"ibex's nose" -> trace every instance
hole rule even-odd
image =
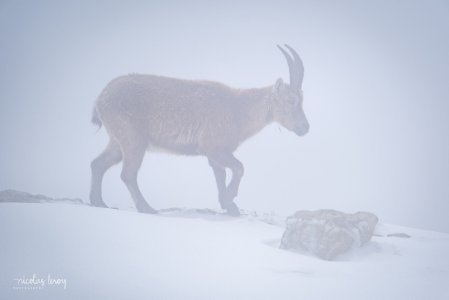
[[[307,122],[303,124],[302,124],[296,128],[297,129],[293,131],[299,136],[303,136],[308,133],[308,132],[310,128],[310,126],[308,122]]]

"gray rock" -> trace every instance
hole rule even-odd
[[[411,238],[411,236],[405,233],[390,233],[392,234],[387,234],[387,237],[391,237],[406,238]]]
[[[53,198],[42,195],[39,194],[35,195],[25,192],[13,190],[4,190],[0,192],[0,203],[5,203],[9,202],[18,203],[65,203],[80,204],[84,204],[82,200],[77,198],[73,199],[69,198]]]
[[[316,211],[298,211],[292,216],[288,217],[286,221],[287,225],[281,241],[281,248],[286,249],[301,250],[305,250],[314,254],[322,259],[331,260],[355,246],[361,246],[371,240],[378,219],[374,214],[366,212],[358,212],[354,214],[348,214],[333,210],[318,210]]]

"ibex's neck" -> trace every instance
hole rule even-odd
[[[242,142],[260,131],[267,125],[273,122],[273,118],[271,106],[271,102],[272,86],[263,88],[240,90],[239,94],[241,98],[242,108],[242,119],[240,120],[242,133],[241,140]]]

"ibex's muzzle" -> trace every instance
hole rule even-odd
[[[310,127],[309,123],[306,123],[294,129],[294,132],[299,136],[303,136],[308,133],[308,132],[310,128]]]

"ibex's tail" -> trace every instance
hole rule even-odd
[[[94,107],[92,115],[91,121],[93,124],[98,126],[98,129],[100,129],[102,125],[102,123],[99,117],[98,118],[98,114],[96,108],[97,107]]]

